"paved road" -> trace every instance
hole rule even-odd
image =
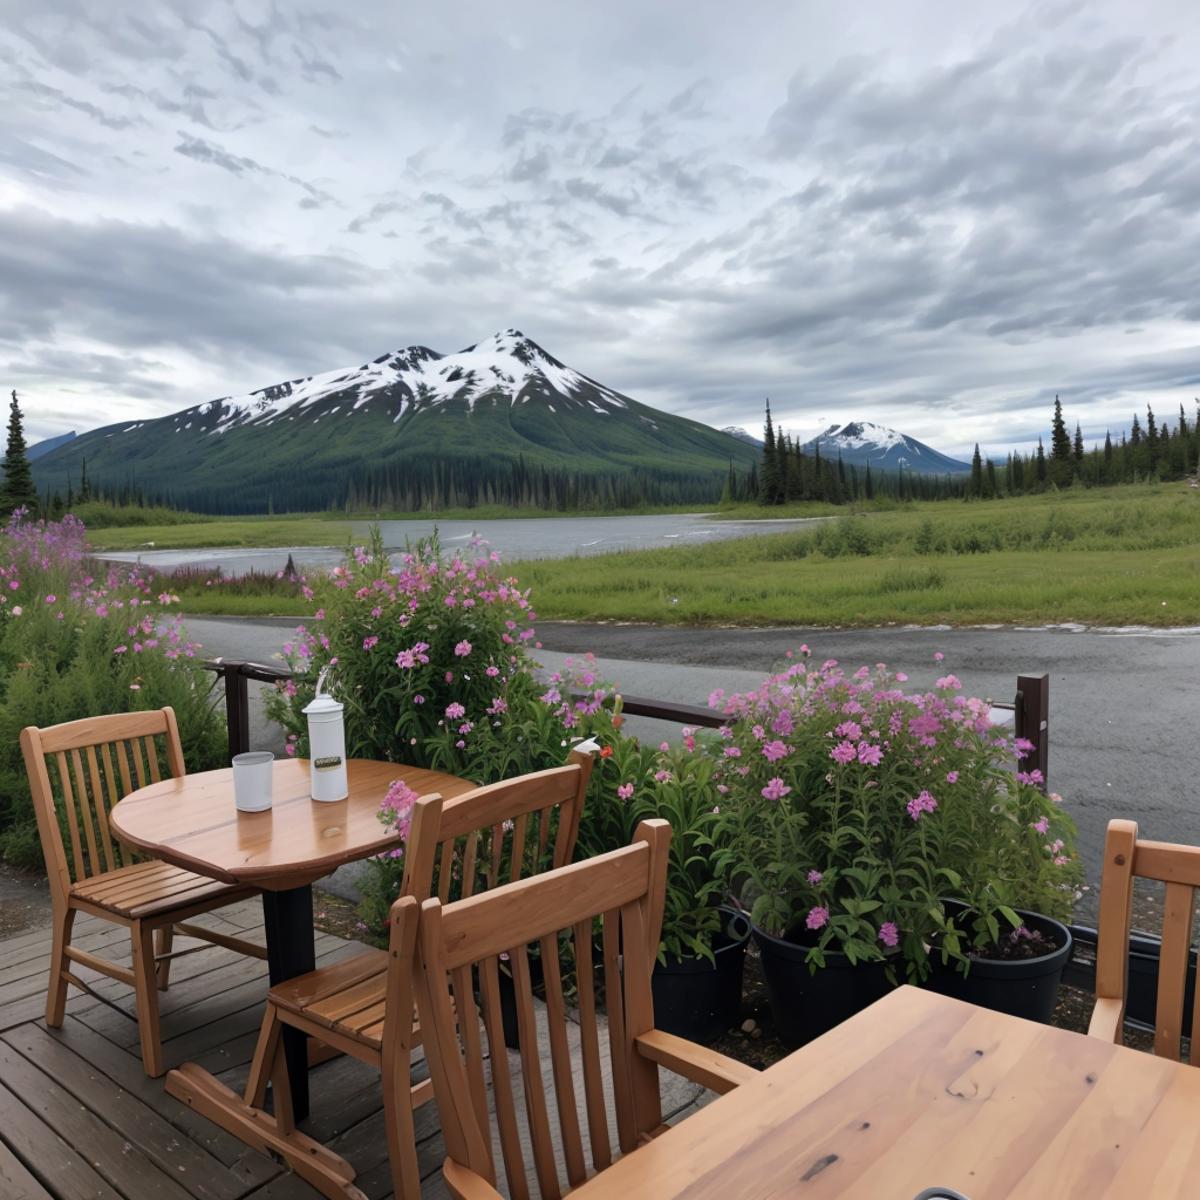
[[[1051,674],[1050,786],[1063,794],[1080,827],[1080,847],[1095,882],[1106,823],[1112,816],[1134,816],[1149,837],[1200,843],[1200,635],[1193,633],[1111,633],[997,629],[890,629],[843,631],[786,629],[665,629],[645,626],[548,623],[539,626],[546,664],[556,667],[566,655],[592,649],[600,659],[602,673],[630,693],[703,705],[713,687],[736,689],[755,685],[790,649],[807,642],[817,659],[835,658],[851,667],[882,662],[907,673],[915,687],[927,684],[946,670],[954,670],[970,693],[999,701],[1011,701],[1017,674]],[[187,623],[209,653],[269,660],[287,638],[292,621],[195,618]],[[255,743],[266,747],[279,744],[260,717],[254,724]],[[643,732],[657,738],[666,727],[646,722]],[[932,655],[940,649],[947,657],[935,666]]]

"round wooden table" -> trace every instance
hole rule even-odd
[[[379,808],[391,782],[400,778],[421,795],[437,793],[447,800],[473,789],[473,782],[440,772],[372,760],[348,760],[349,797],[337,802],[312,801],[308,760],[284,759],[273,764],[273,808],[257,813],[240,812],[235,808],[232,767],[166,780],[132,792],[111,809],[109,824],[121,841],[167,862],[221,881],[251,884],[262,889],[270,981],[272,985],[315,969],[315,940],[311,883],[343,865],[395,847],[401,839],[378,820]],[[307,1037],[289,1026],[283,1033],[296,1120],[308,1112]]]

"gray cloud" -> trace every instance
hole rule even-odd
[[[1034,437],[1057,390],[1089,436],[1124,423],[1134,404],[1172,411],[1200,385],[1200,87],[1192,81],[1200,30],[1181,26],[1171,0],[1036,3],[1022,9],[877,4],[855,28],[813,8],[753,0],[748,11],[699,0],[683,22],[669,5],[564,8],[533,0],[510,6],[329,6],[325,0],[84,4],[10,0],[0,44],[0,361],[28,392],[135,414],[356,361],[409,342],[452,348],[517,324],[577,368],[639,398],[719,424],[757,424],[766,393],[783,424],[801,433],[829,419],[879,419],[959,453],[978,439],[994,451]]]

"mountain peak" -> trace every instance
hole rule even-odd
[[[970,471],[969,464],[952,459],[911,437],[872,422],[857,420],[845,423],[833,423],[801,447],[810,454],[818,449],[823,457],[841,456],[847,464],[868,465],[885,470],[905,470],[928,474],[956,474]]]

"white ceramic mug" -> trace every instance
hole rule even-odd
[[[235,799],[237,810],[247,812],[257,812],[271,809],[274,754],[268,751],[240,753],[232,758]]]

